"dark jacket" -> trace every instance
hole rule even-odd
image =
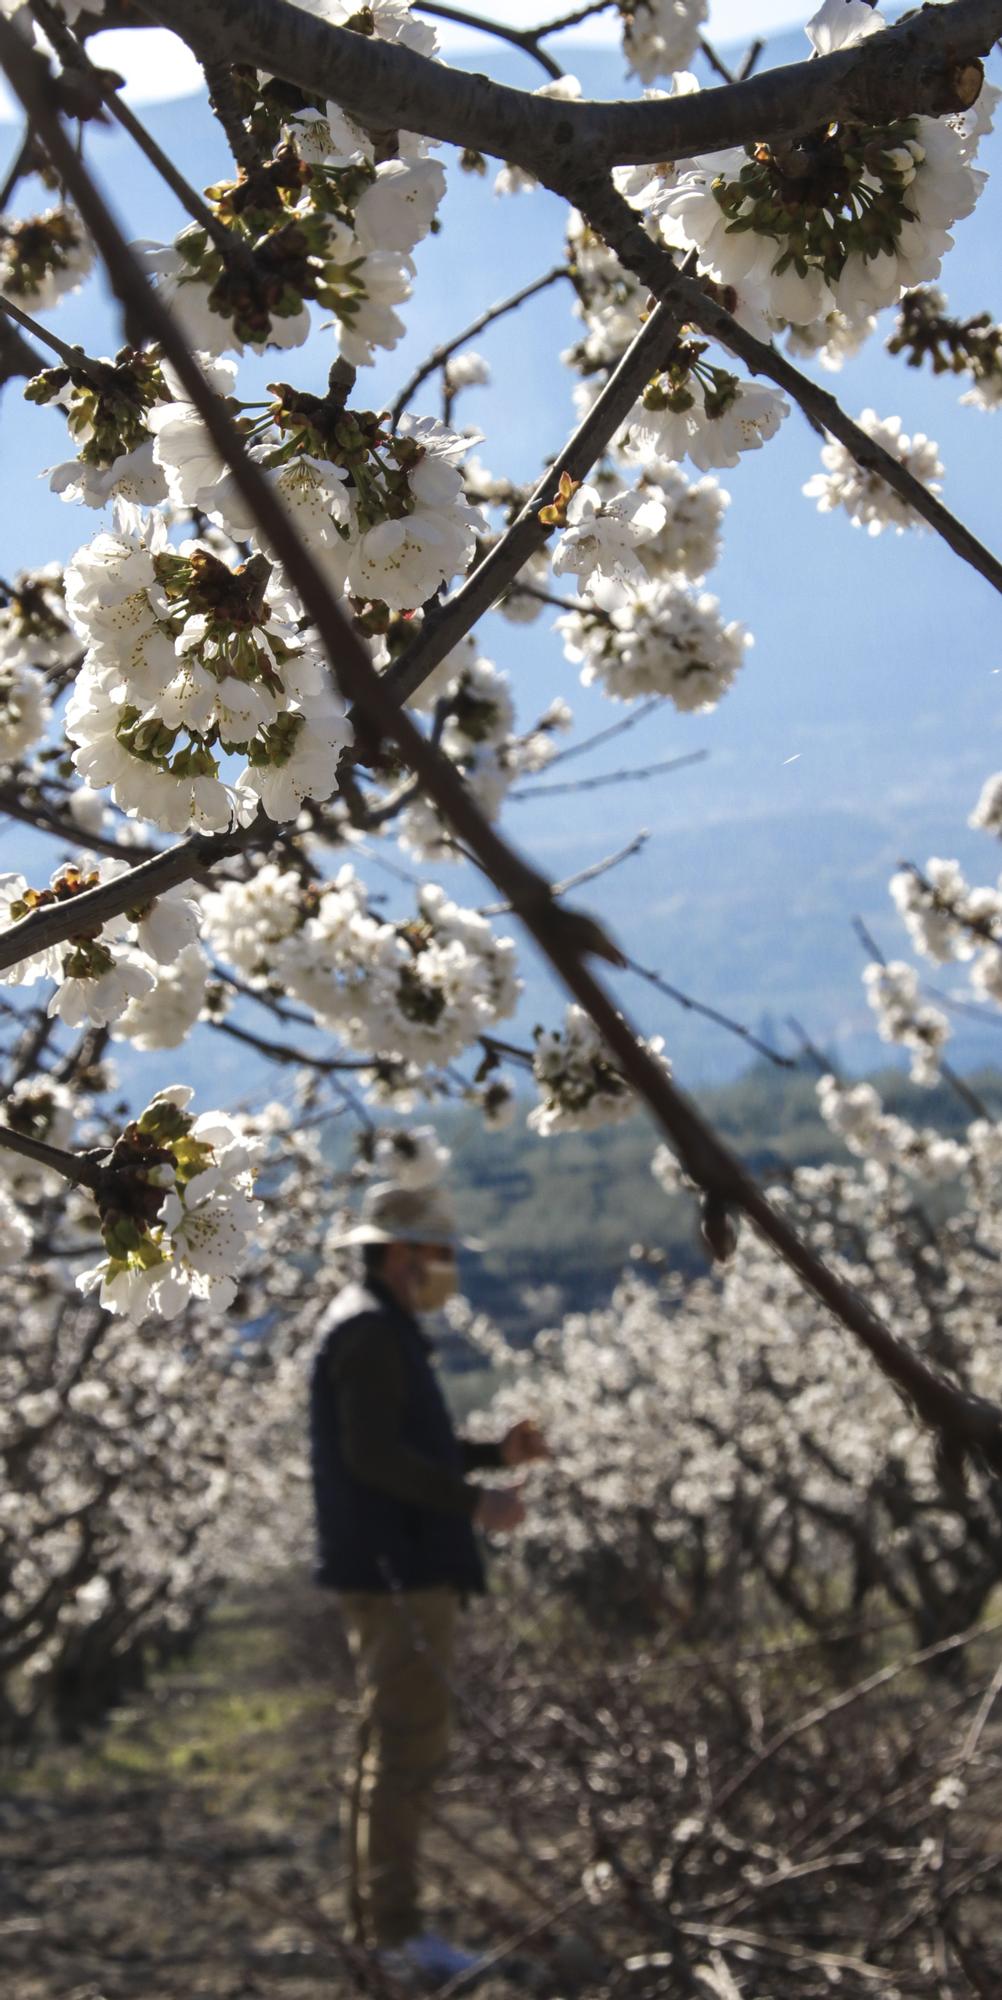
[[[377,1282],[347,1286],[324,1315],[311,1378],[311,1451],[318,1543],[316,1580],[340,1590],[418,1589],[446,1583],[465,1593],[485,1589],[484,1569],[471,1520],[479,1493],[462,1475],[474,1465],[501,1464],[498,1447],[467,1445],[457,1438],[431,1363],[431,1344],[418,1324]]]

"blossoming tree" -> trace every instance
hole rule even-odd
[[[726,498],[714,474],[767,445],[797,403],[828,438],[807,496],[876,532],[926,525],[998,590],[1002,566],[938,498],[938,448],[870,409],[855,421],[798,361],[840,368],[893,311],[892,347],[963,379],[967,399],[993,407],[1002,381],[1002,337],[987,317],[957,321],[935,286],[944,252],[983,191],[976,155],[998,97],[982,66],[1002,28],[1002,0],[951,0],[890,27],[864,0],[827,0],[808,25],[809,59],[792,69],[732,78],[705,41],[703,0],[644,0],[622,9],[624,56],[646,94],[626,104],[587,102],[547,50],[562,22],[516,36],[550,79],[535,93],[450,71],[435,58],[434,5],[162,0],[143,10],[190,41],[234,160],[232,175],[198,194],[87,57],[87,36],[118,13],[48,0],[1,0],[0,57],[27,123],[0,202],[0,373],[66,417],[69,456],[49,476],[66,503],[101,513],[70,563],[16,577],[0,592],[0,805],[73,852],[48,880],[11,872],[0,881],[0,966],[12,1022],[0,1211],[3,1260],[46,1273],[11,1384],[30,1404],[11,1447],[63,1420],[89,1323],[75,1319],[56,1412],[37,1355],[55,1357],[75,1290],[131,1323],[239,1309],[269,1217],[254,1179],[299,1172],[288,1118],[226,1114],[171,1082],[169,1056],[201,1022],[303,1070],[324,1102],[362,1104],[364,1122],[458,1089],[500,1123],[513,1109],[512,1064],[534,1072],[539,1134],[649,1110],[701,1208],[707,1246],[724,1262],[742,1216],[793,1276],[836,1318],[835,1351],[855,1341],[930,1428],[945,1458],[1002,1460],[1002,1418],[985,1371],[933,1350],[890,1296],[884,1316],[857,1289],[850,1260],[799,1203],[768,1199],[676,1087],[661,1042],[638,1037],[592,965],[624,962],[614,939],[505,841],[496,824],[511,786],[553,759],[567,704],[519,720],[506,674],[480,651],[477,623],[496,604],[517,623],[556,601],[563,652],[611,700],[712,708],[742,670],[749,636],[703,586],[716,558]],[[490,471],[450,420],[456,398],[485,372],[462,330],[388,411],[366,407],[365,369],[401,338],[419,242],[434,228],[448,173],[481,170],[490,156],[503,194],[542,183],[567,201],[566,262],[481,318],[484,325],[559,278],[572,284],[579,425],[531,491],[513,483],[489,437]],[[516,942],[420,873],[408,914],[386,916],[363,865],[374,840],[429,866],[458,851],[475,862],[569,990],[568,1015],[524,1050],[498,1035],[519,997]],[[981,996],[998,1002],[999,899],[939,861],[898,884],[898,901],[923,950],[973,958]],[[87,166],[86,124],[100,113],[121,121],[188,215],[173,241],[129,249]],[[124,346],[108,357],[69,347],[47,322],[100,257],[122,308]],[[890,965],[869,979],[882,1028],[933,1074],[945,1036],[907,967]],[[263,403],[241,394],[241,357],[296,349],[320,322],[330,343],[323,392],[275,381]],[[123,1123],[103,1090],[102,1062],[116,1041],[156,1059],[149,1104]],[[889,1143],[878,1109],[842,1092],[835,1115]],[[45,1583],[26,1563],[24,1628],[45,1631]],[[441,375],[446,419],[408,410],[433,371]],[[998,832],[1000,783],[991,778],[975,818]],[[260,1034],[228,1016],[235,996],[259,1013]],[[297,1028],[326,1036],[321,1056],[297,1048]],[[216,1444],[193,1420],[193,1463]]]

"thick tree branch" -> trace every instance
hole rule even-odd
[[[0,1149],[12,1152],[60,1174],[63,1178],[97,1192],[103,1181],[102,1170],[95,1161],[60,1149],[16,1131],[0,1121]]]
[[[447,758],[419,732],[406,710],[397,707],[260,467],[249,459],[227,409],[207,385],[180,331],[141,271],[53,109],[48,65],[26,48],[19,35],[0,14],[0,60],[74,199],[124,307],[162,345],[217,447],[229,462],[234,480],[317,630],[343,691],[377,733],[393,740],[446,821],[472,853],[482,871],[509,900],[562,982],[593,1022],[621,1072],[667,1137],[686,1171],[704,1190],[708,1202],[744,1213],[804,1284],[864,1346],[898,1391],[939,1435],[947,1455],[976,1453],[1002,1470],[1002,1408],[966,1392],[932,1368],[872,1312],[862,1298],[805,1243],[666,1073],[587,966],[586,956],[600,954],[622,961],[593,919],[557,904],[543,876],[508,845],[483,817]]]
[[[678,270],[669,251],[649,238],[632,210],[604,176],[577,196],[582,211],[623,263],[666,305],[675,305],[680,318],[716,339],[756,374],[765,376],[791,396],[811,422],[841,441],[862,469],[879,477],[965,561],[1002,593],[1002,563],[896,457],[867,435],[843,410],[834,396],[802,373],[777,350],[745,330],[702,286]]]
[[[0,933],[0,972],[29,957],[78,934],[95,932],[112,917],[151,902],[171,888],[200,876],[205,870],[250,843],[247,829],[230,834],[190,837],[150,859],[142,860],[125,874],[64,902],[38,909]],[[268,837],[258,830],[254,837],[259,844],[268,844]]]
[[[333,26],[285,0],[216,0],[210,10],[202,0],[143,0],[145,12],[179,34],[204,59],[251,65],[342,104],[364,124],[397,125],[516,163],[550,185],[566,190],[569,177],[618,164],[668,162],[769,137],[798,133],[837,118],[879,123],[918,112],[936,116],[970,107],[981,89],[981,61],[1002,34],[1002,0],[957,0],[923,9],[846,51],[765,72],[749,79],[690,96],[645,102],[560,102],[502,86],[474,73],[458,72],[401,46]]]

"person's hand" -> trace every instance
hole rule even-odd
[[[506,1533],[516,1528],[524,1521],[526,1511],[520,1487],[512,1487],[504,1489],[483,1489],[473,1517],[475,1526],[489,1533]]]
[[[550,1455],[548,1443],[541,1429],[532,1419],[523,1419],[512,1427],[501,1441],[500,1450],[503,1463],[507,1466],[516,1467],[548,1459]]]

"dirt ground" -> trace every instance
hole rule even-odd
[[[350,1683],[327,1599],[295,1582],[238,1594],[218,1610],[188,1659],[152,1676],[150,1688],[81,1746],[47,1746],[31,1762],[8,1774],[0,1804],[0,1995],[9,2000],[328,2000],[368,1991],[391,1999],[398,1989],[345,1951],[337,1797],[350,1731]],[[478,1949],[496,1942],[486,1925],[477,1926],[478,1877],[495,1910],[505,1899],[504,1856],[492,1855],[490,1822],[469,1798],[460,1801],[462,1913],[449,1900],[449,1884],[457,1882],[456,1799],[445,1801],[452,1832],[434,1833],[428,1847],[436,1885],[435,1918]],[[575,1932],[555,1936],[550,1928],[543,1953],[506,1961],[517,1982],[497,1971],[478,1985],[481,2000],[502,2000],[524,1990],[553,1995],[593,1990],[587,1946]],[[524,1925],[513,1899],[512,1934]]]

